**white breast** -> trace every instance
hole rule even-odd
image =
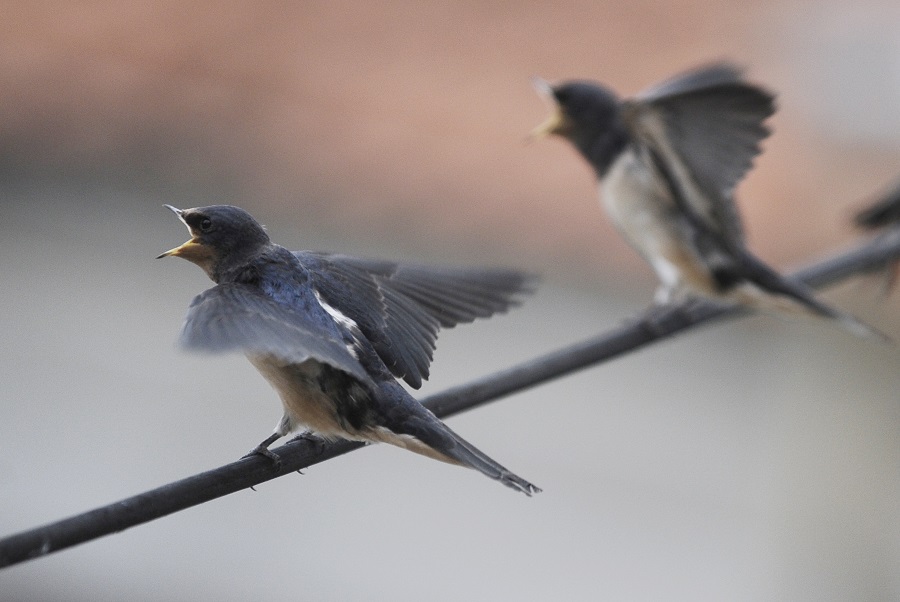
[[[678,217],[677,210],[665,189],[655,181],[651,173],[631,149],[627,149],[612,165],[600,185],[601,202],[617,228],[631,245],[650,263],[664,287],[670,291],[686,283],[693,288],[707,289],[709,277],[706,269],[693,249],[693,242],[689,236],[689,231]]]

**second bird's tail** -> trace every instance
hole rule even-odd
[[[782,276],[748,253],[743,259],[743,267],[747,274],[747,281],[759,289],[758,295],[748,294],[744,303],[762,310],[771,310],[787,313],[804,313],[833,320],[846,330],[860,337],[877,340],[886,343],[892,343],[890,337],[852,315],[832,307],[818,300],[807,286],[795,280]]]

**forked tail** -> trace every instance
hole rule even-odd
[[[780,275],[757,259],[749,255],[744,258],[744,267],[748,272],[747,282],[759,289],[757,298],[751,300],[752,292],[744,302],[761,310],[773,310],[788,313],[804,313],[833,320],[849,332],[861,337],[891,344],[892,340],[889,336],[863,322],[851,314],[836,309],[818,300],[807,286],[802,283]]]
[[[435,459],[472,468],[487,476],[529,496],[541,492],[540,488],[511,472],[458,435],[396,383],[385,383],[380,392],[386,396],[383,400],[385,410],[383,426],[371,432],[371,439],[383,441]]]

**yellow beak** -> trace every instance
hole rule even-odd
[[[189,244],[194,243],[193,235],[191,240],[179,246],[169,250],[157,256],[157,259],[172,256],[179,257],[183,257],[187,254],[190,254]],[[186,224],[183,218],[183,210],[182,210],[170,205],[166,204],[163,206],[175,213],[182,222]]]
[[[548,118],[548,119],[532,130],[529,135],[529,141],[537,140],[552,135],[564,135],[570,128],[570,121],[560,107],[556,107],[552,114]]]
[[[171,256],[176,257],[180,257],[203,267],[204,269],[212,263],[214,256],[212,249],[199,241],[195,233],[188,227],[191,234],[191,239],[179,246],[169,250],[157,256],[157,259]],[[179,209],[170,205],[163,205],[173,212],[187,226],[183,216],[184,210]]]
[[[571,124],[568,118],[558,103],[553,93],[553,89],[550,83],[538,77],[532,77],[532,83],[539,95],[547,99],[553,106],[551,114],[548,119],[531,131],[528,137],[529,142],[555,134],[563,135],[567,132]]]
[[[171,256],[184,258],[196,262],[194,258],[207,257],[209,253],[206,247],[192,238],[186,242],[157,256],[157,259]]]

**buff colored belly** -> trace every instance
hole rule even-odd
[[[285,432],[280,434],[285,435],[300,428],[305,428],[327,438],[345,437],[349,435],[341,426],[336,417],[335,404],[320,389],[316,382],[322,365],[312,359],[300,364],[284,365],[269,357],[247,355],[250,361],[280,396],[287,421]]]
[[[672,201],[665,196],[665,191],[655,185],[632,152],[627,151],[613,164],[601,183],[600,193],[604,207],[617,228],[631,245],[650,263],[664,287],[674,289],[684,286],[708,294],[714,291],[713,283],[708,271],[695,251],[686,227],[677,217]]]
[[[318,388],[317,379],[322,368],[321,364],[312,360],[297,364],[283,365],[266,356],[247,356],[250,361],[278,393],[282,401],[287,421],[283,420],[278,430],[280,435],[285,435],[300,428],[306,428],[325,438],[342,438],[359,441],[388,443],[438,460],[454,464],[462,463],[426,445],[414,436],[396,433],[384,426],[373,424],[358,431],[347,431],[338,421],[335,403]],[[428,412],[422,407],[421,412]]]

